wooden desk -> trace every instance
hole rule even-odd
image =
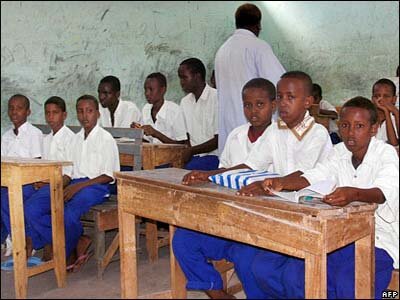
[[[70,162],[66,162],[37,159],[29,159],[6,157],[1,157],[1,186],[8,187],[10,216],[11,232],[13,243],[14,274],[16,298],[26,298],[27,294],[28,278],[35,275],[49,270],[54,268],[57,281],[58,287],[65,287],[66,283],[66,268],[65,245],[64,222],[64,204],[63,195],[62,166],[73,164]],[[27,268],[24,214],[22,195],[22,185],[50,179],[51,193],[51,203],[52,231],[54,258],[51,260],[38,266]]]
[[[137,298],[137,268],[135,224],[135,216],[141,216],[170,224],[171,241],[175,225],[258,246],[305,259],[305,298],[327,298],[327,253],[355,241],[356,255],[356,298],[374,298],[374,214],[377,204],[353,203],[345,208],[333,207],[326,204],[298,204],[261,197],[250,197],[236,196],[234,190],[209,183],[196,186],[183,186],[180,179],[189,171],[182,169],[169,168],[135,172],[119,172],[115,174],[118,180],[121,269],[121,298]],[[171,290],[148,296],[155,298],[186,298],[185,278],[176,261],[170,246],[171,280]]]

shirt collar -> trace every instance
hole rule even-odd
[[[20,135],[20,133],[25,132],[29,131],[28,130],[29,124],[28,126],[28,121],[27,121],[21,125],[18,129],[18,135]],[[14,128],[16,127],[13,127],[12,130],[13,134],[14,132]]]
[[[94,136],[95,136],[97,132],[98,132],[100,127],[97,123],[93,129],[91,131],[86,139],[86,141],[90,139]],[[82,137],[83,140],[84,138],[84,128],[83,128],[79,131],[78,135]]]
[[[252,31],[245,29],[236,29],[234,33],[235,34],[245,35],[250,36],[257,37]]]
[[[313,126],[315,122],[313,117],[309,115],[309,111],[306,111],[305,115],[302,121],[294,127],[290,129],[300,142],[303,138],[309,131]],[[289,129],[287,125],[284,121],[279,118],[278,119],[278,128],[281,129]]]

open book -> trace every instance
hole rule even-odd
[[[315,200],[319,201],[326,195],[330,193],[334,190],[336,186],[335,182],[328,180],[324,180],[315,183],[315,184],[309,186],[298,191],[288,192],[281,192],[270,190],[273,194],[287,201],[298,203],[301,202],[315,202]]]

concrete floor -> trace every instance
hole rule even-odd
[[[34,299],[65,299],[82,298],[99,299],[103,298],[112,299],[116,299],[120,298],[120,260],[113,262],[109,265],[104,274],[103,281],[96,278],[97,273],[95,261],[92,257],[84,267],[77,273],[67,274],[67,286],[64,288],[58,288],[53,270],[45,272],[32,277],[28,280],[28,290],[27,297]],[[141,235],[139,243],[140,247],[138,263],[139,295],[143,295],[169,289],[170,283],[169,247],[164,247],[159,250],[159,259],[156,263],[150,264],[147,259],[147,254],[145,248],[145,239]],[[1,299],[10,299],[15,298],[13,272],[1,270]],[[210,299],[203,291],[188,291],[188,299]],[[246,297],[242,291],[235,295],[238,299],[243,299]],[[7,260],[10,257],[4,257],[2,250],[1,261]],[[113,237],[111,232],[106,239],[109,240]],[[35,256],[41,257],[41,250]]]

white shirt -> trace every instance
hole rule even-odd
[[[377,130],[376,138],[385,142],[388,142],[387,130],[386,125],[386,119]],[[399,138],[397,131],[396,123],[395,118],[393,114],[390,114],[396,137]]]
[[[213,138],[218,132],[217,90],[212,88],[207,83],[202,93],[197,102],[193,93],[190,93],[182,98],[180,106],[181,106],[184,116],[187,130],[189,134],[191,146],[195,146],[203,143]],[[217,150],[210,151],[212,152],[199,154],[200,156],[209,155],[217,155]]]
[[[332,148],[332,144],[327,129],[322,125],[315,123],[303,137],[301,141],[297,139],[290,129],[279,129],[277,123],[272,123],[266,130],[266,132],[260,137],[260,141],[251,151],[248,158],[244,164],[255,170],[267,170],[275,172],[283,176],[299,170],[303,172],[314,167],[318,161],[325,159]],[[273,165],[273,169],[269,168]]]
[[[71,174],[67,174],[73,179],[88,177],[90,180],[104,174],[114,179],[113,171],[120,171],[119,154],[116,142],[110,133],[97,125],[96,125],[85,140],[83,127],[74,137],[68,152],[68,160],[73,161],[73,169]]]
[[[13,128],[9,129],[3,134],[1,142],[1,155],[6,156],[26,158],[31,158],[42,157],[42,147],[43,135],[40,129],[39,129],[28,122],[26,122],[18,128],[18,135],[14,134]]]
[[[74,136],[75,136],[74,132],[64,125],[63,127],[59,129],[54,136],[53,130],[50,134],[44,135],[43,142],[43,154],[42,158],[46,159],[64,161],[68,161],[68,152],[72,142]],[[70,174],[71,172],[72,166],[63,166],[63,174]]]
[[[395,84],[396,88],[396,103],[395,105],[398,109],[399,107],[399,77],[387,77],[387,79],[390,79]]]
[[[332,104],[325,100],[321,100],[319,103],[319,107],[320,109],[332,111],[337,112],[335,107]],[[329,131],[332,132],[338,132],[338,127],[336,121],[336,119],[331,119],[329,122]]]
[[[329,179],[335,181],[338,187],[348,186],[366,189],[377,187],[383,192],[386,200],[383,204],[379,204],[375,214],[375,243],[376,247],[381,248],[387,251],[394,261],[393,268],[399,268],[399,158],[395,149],[391,146],[373,137],[370,142],[367,152],[361,164],[355,170],[351,161],[352,154],[345,146],[343,142],[336,145],[327,159],[317,164],[315,168],[304,172],[303,176],[312,184],[320,180]]]
[[[99,104],[100,117],[98,121],[98,124],[103,127],[116,127],[129,128],[132,122],[142,123],[142,118],[141,113],[135,103],[128,101],[124,101],[120,99],[118,105],[114,114],[114,126],[112,126],[111,121],[111,115],[109,109],[103,107]]]
[[[163,105],[158,112],[156,116],[156,122],[153,121],[151,114],[151,110],[153,105],[148,103],[144,106],[142,110],[143,120],[143,125],[151,125],[155,129],[171,139],[177,141],[187,140],[187,133],[184,116],[181,107],[177,104],[173,102],[169,101],[164,101]],[[149,136],[145,136],[150,142],[155,143],[163,143],[156,138]]]
[[[235,127],[247,123],[243,110],[242,97],[242,87],[251,79],[261,77],[270,80],[275,86],[279,80],[281,75],[286,71],[274,54],[270,45],[257,37],[254,33],[245,29],[237,29],[232,36],[229,37],[216,53],[215,64],[215,74],[219,104],[219,150],[221,153],[228,135]]]
[[[237,165],[242,164],[246,161],[251,150],[257,143],[261,139],[261,135],[254,143],[251,143],[248,137],[248,131],[251,125],[249,122],[236,128],[228,135],[223,152],[222,153],[219,160],[219,168],[229,168]],[[265,130],[263,134],[266,132]]]

